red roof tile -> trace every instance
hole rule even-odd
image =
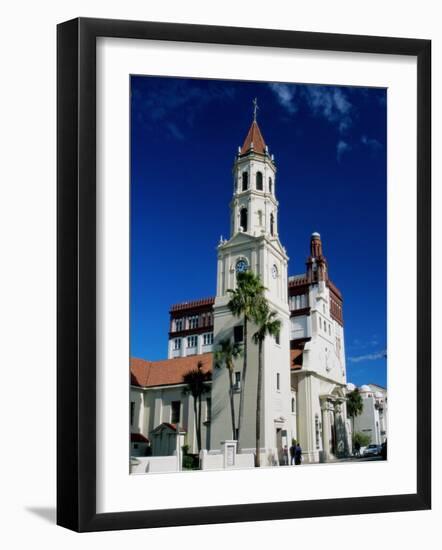
[[[197,300],[192,301],[173,304],[170,309],[170,312],[178,311],[189,309],[193,309],[199,307],[210,305],[213,305],[215,301],[215,297],[208,297],[210,298],[205,298]]]
[[[154,433],[163,429],[163,427],[167,427],[173,431],[177,431],[177,425],[175,424],[170,423],[166,422],[164,422],[159,425],[153,429],[151,433]],[[180,433],[187,433],[187,429],[182,426],[180,426]]]
[[[131,442],[137,442],[144,443],[148,443],[149,441],[145,436],[139,433],[131,433]]]
[[[246,154],[251,148],[253,143],[253,151],[264,154],[266,149],[265,142],[258,125],[254,119],[241,149],[241,155]]]
[[[211,372],[212,368],[212,352],[199,355],[195,355],[152,362],[141,359],[131,358],[130,364],[131,372],[131,383],[138,386],[147,387],[176,384],[180,384],[185,373],[192,369],[196,369],[199,362],[202,362],[202,372]]]
[[[202,362],[202,372],[212,372],[213,353],[207,353],[199,355],[195,355],[152,362],[137,358],[131,358],[130,364],[131,372],[131,384],[136,386],[145,387],[149,387],[179,384],[183,383],[183,375],[191,369],[196,369],[199,362]],[[290,351],[290,366],[291,370],[297,370],[302,368],[302,357],[303,349],[294,349]]]
[[[328,285],[330,289],[336,296],[342,300],[342,295],[340,291],[333,282],[329,279],[328,280]]]
[[[294,349],[290,350],[290,364],[291,370],[298,370],[302,368],[302,360],[303,348],[301,349]]]

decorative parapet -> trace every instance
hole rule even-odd
[[[209,306],[213,306],[215,301],[215,297],[209,297],[201,299],[192,301],[184,302],[172,305],[170,309],[170,314],[178,311],[183,311]]]

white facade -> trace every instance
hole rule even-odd
[[[346,411],[346,375],[344,333],[342,315],[342,298],[339,291],[329,279],[327,262],[322,253],[322,242],[319,234],[312,233],[306,273],[288,278],[288,256],[278,237],[278,202],[276,198],[276,165],[265,144],[257,124],[254,120],[245,141],[235,160],[233,170],[233,195],[230,205],[231,234],[228,240],[221,239],[217,249],[217,280],[216,297],[172,306],[168,353],[169,363],[196,359],[202,354],[214,351],[222,340],[240,338],[244,319],[233,316],[228,307],[230,296],[228,291],[236,288],[238,271],[249,270],[260,276],[270,308],[276,312],[281,324],[279,339],[267,337],[263,345],[263,376],[261,414],[261,466],[281,464],[284,445],[289,448],[294,438],[301,444],[305,462],[327,461],[350,453],[349,424]],[[133,431],[144,434],[150,439],[158,433],[155,429],[163,423],[172,423],[172,401],[182,400],[180,422],[186,431],[184,438],[192,453],[197,451],[192,397],[182,396],[182,385],[176,382],[160,387],[133,387],[134,419]],[[207,464],[216,462],[226,441],[236,440],[232,429],[228,370],[212,368],[211,391],[203,411],[202,444]],[[248,348],[247,375],[244,387],[244,411],[238,444],[239,454],[249,455],[255,452],[258,348],[251,339],[257,328],[249,323],[247,336]],[[234,399],[237,428],[242,377],[243,358],[235,360],[234,377],[236,384]]]
[[[175,439],[169,431],[166,435],[163,430],[157,431],[156,429],[163,424],[178,425],[179,432],[183,434],[182,439],[183,444],[188,444],[191,452],[197,452],[196,437],[193,402],[193,397],[183,394],[184,384],[175,384],[170,386],[141,388],[135,386],[131,386],[130,398],[131,402],[131,433],[137,433],[145,435],[150,441],[153,456],[164,455],[172,455],[176,448]],[[210,449],[210,418],[211,410],[210,393],[202,397],[202,444],[205,449]],[[132,442],[131,455],[136,456],[143,455],[146,447],[140,444],[141,452],[137,452]],[[179,402],[179,416],[174,418],[174,406]],[[171,443],[165,442],[168,437]]]
[[[362,398],[363,404],[363,409],[361,414],[355,417],[354,422],[354,432],[360,432],[370,437],[370,443],[380,445],[387,440],[387,419],[388,401],[387,390],[379,385],[372,384],[363,385],[359,388],[359,392]]]
[[[237,272],[245,268],[260,276],[270,308],[277,312],[281,325],[279,342],[272,338],[266,338],[263,347],[263,374],[261,420],[261,463],[265,465],[279,459],[283,445],[289,445],[294,432],[290,423],[290,408],[291,395],[289,350],[290,330],[287,288],[287,271],[288,257],[278,238],[278,205],[275,195],[275,183],[276,167],[266,148],[264,152],[256,152],[252,146],[238,155],[234,165],[234,195],[231,204],[231,235],[229,240],[221,242],[218,247],[217,291],[214,308],[214,347],[225,338],[234,338],[234,327],[242,325],[242,318],[234,317],[227,306],[231,295],[227,292],[236,288]],[[242,453],[255,449],[258,350],[251,340],[256,327],[250,324],[248,328],[248,368],[244,391],[244,415],[241,427],[239,445]],[[219,448],[221,442],[232,437],[228,389],[228,376],[225,368],[213,372],[211,448]],[[236,362],[236,372],[242,373],[243,361],[240,357]],[[239,394],[235,398],[237,415],[239,407]],[[250,131],[259,132],[255,121]]]
[[[346,387],[346,370],[344,348],[344,333],[342,324],[333,318],[330,311],[331,291],[325,281],[320,281],[316,284],[310,284],[308,294],[296,303],[309,304],[309,314],[292,317],[291,322],[292,336],[309,339],[304,345],[302,370],[292,372],[292,384],[295,389],[298,412],[298,436],[306,462],[327,461],[334,457],[348,454],[350,447],[345,399]]]
[[[191,334],[182,337],[178,337],[169,339],[168,350],[168,358],[173,358],[184,357],[198,354],[198,355],[211,352],[213,351],[213,331],[207,331],[207,332]]]

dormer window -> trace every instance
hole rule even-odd
[[[246,171],[242,173],[242,191],[246,191],[248,188],[248,171],[247,173]]]
[[[261,191],[263,190],[263,177],[262,172],[257,172],[256,175],[256,190]]]

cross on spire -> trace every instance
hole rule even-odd
[[[253,149],[253,152],[263,154],[268,154],[268,149],[265,143],[264,139],[258,126],[257,120],[257,112],[259,108],[258,105],[257,98],[252,99],[253,107],[253,115],[254,117],[251,125],[242,147],[240,148],[239,155],[244,155]]]
[[[259,108],[258,105],[257,98],[255,97],[253,101],[254,122],[255,121],[256,123],[257,117],[257,112]]]

